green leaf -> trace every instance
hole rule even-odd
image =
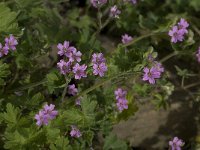
[[[184,49],[189,46],[193,45],[195,43],[194,36],[194,32],[191,30],[190,29],[187,35],[189,37],[187,39],[184,43]]]
[[[21,128],[20,130],[16,130],[13,132],[5,132],[5,136],[6,140],[4,147],[4,148],[14,150],[25,150],[29,149],[32,150],[37,149],[37,145],[43,143],[44,143],[45,139],[45,135],[43,131],[43,130],[38,131],[34,129],[30,128]]]
[[[8,103],[6,106],[6,112],[2,114],[2,116],[5,122],[9,124],[16,125],[19,119],[20,113],[19,114],[19,109],[17,108],[13,108],[15,107],[11,105],[13,104]]]
[[[200,1],[198,0],[190,0],[190,6],[191,6],[197,11],[199,11],[200,9]]]
[[[50,143],[54,143],[56,140],[60,135],[60,130],[59,129],[47,127],[47,139]]]
[[[84,133],[84,139],[89,143],[87,144],[92,145],[92,143],[94,136],[94,132],[90,131],[88,131]]]
[[[84,116],[84,123],[86,127],[86,125],[90,126],[93,125],[95,121],[95,117],[96,115],[95,110],[97,103],[96,101],[91,101],[87,98],[86,98],[81,101],[81,105]]]
[[[55,142],[55,143],[50,145],[50,150],[72,150],[71,146],[69,146],[69,140],[65,137],[62,136],[58,138]]]
[[[48,74],[47,75],[47,79],[49,83],[55,83],[53,82],[59,80],[58,76],[53,72]]]
[[[110,134],[110,135],[106,137],[104,143],[103,150],[127,150],[128,148],[127,144],[125,144],[127,143],[123,141],[119,139],[118,139],[116,135]]]
[[[143,84],[135,83],[133,86],[133,88],[135,92],[136,93],[141,96],[146,97],[144,96],[148,96],[148,95],[150,88],[147,84]]]
[[[57,87],[58,88],[63,87],[63,83],[64,84],[66,83],[62,82],[66,80],[62,80],[65,78],[57,72],[55,71],[52,72],[48,74],[47,73],[46,79],[47,77],[47,86],[50,93],[53,93]]]
[[[187,69],[183,69],[183,70],[179,68],[179,67],[175,65],[175,69],[176,69],[178,75],[182,77],[187,77],[189,73]]]
[[[90,101],[90,100],[86,98],[87,99],[83,99],[81,102],[81,106],[84,114],[86,115],[90,114],[94,114],[94,113],[97,103],[96,101]]]
[[[5,85],[6,84],[4,80],[4,78],[6,78],[10,73],[9,69],[9,65],[4,63],[0,62],[0,85]]]
[[[6,132],[5,135],[5,137],[7,141],[5,143],[4,147],[5,149],[9,149],[14,150],[14,149],[19,150],[21,150],[19,149],[26,150],[22,148],[25,143],[26,140],[25,139],[18,131],[14,131],[16,132],[10,133]]]
[[[159,94],[155,94],[153,100],[152,98],[152,102],[156,107],[158,109],[162,107],[165,109],[166,109],[168,105],[166,100],[165,100],[163,95],[162,97],[162,95],[158,93]]]
[[[18,54],[16,57],[16,62],[17,68],[21,69],[24,68],[32,66],[31,65],[30,59],[26,56],[23,54]]]
[[[29,8],[27,7],[33,8],[33,6],[41,5],[42,1],[43,0],[15,0],[16,4],[17,2],[18,7],[23,8]]]
[[[65,111],[64,116],[66,117],[66,121],[69,125],[74,124],[81,124],[82,121],[84,117],[82,112],[76,109],[72,108],[72,109]]]
[[[40,102],[44,100],[44,97],[40,92],[36,94],[28,101],[27,100],[27,105],[31,106],[35,106],[39,105]]]
[[[18,24],[16,20],[17,16],[17,14],[18,13],[12,12],[11,11],[4,3],[0,3],[0,34],[1,32],[8,33],[17,33],[18,31]]]
[[[64,115],[66,118],[66,123],[70,125],[74,124],[77,125],[81,126],[82,127],[89,127],[93,125],[94,125],[95,121],[95,115],[96,117],[95,109],[97,104],[96,101],[91,101],[88,99],[83,99],[81,102],[82,111],[78,110],[79,109],[72,108],[69,110],[65,111]]]

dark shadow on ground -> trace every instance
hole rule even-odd
[[[161,139],[158,138],[161,136],[169,137],[173,138],[175,136],[179,137],[185,141],[186,143],[195,137],[198,133],[198,124],[197,119],[199,116],[199,110],[198,112],[199,105],[196,103],[191,100],[193,99],[187,99],[188,95],[186,92],[181,91],[179,92],[174,92],[174,93],[171,97],[172,100],[175,100],[179,102],[181,106],[177,109],[170,111],[170,112],[167,117],[167,121],[166,124],[160,126],[157,132],[156,133],[153,137],[144,139],[139,145],[138,147],[142,148],[144,150],[156,150],[155,146],[158,144]],[[186,146],[182,149],[185,150],[191,150],[190,146],[186,144]],[[166,141],[166,146],[162,147],[167,149],[168,145],[168,141]]]

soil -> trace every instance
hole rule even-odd
[[[137,147],[144,150],[163,150],[168,147],[168,142],[172,137],[177,136],[184,140],[184,141],[188,142],[198,135],[199,128],[200,126],[198,125],[199,119],[198,112],[199,114],[198,108],[188,99],[186,99],[186,95],[182,93],[175,93],[171,98],[172,102],[170,107],[166,110],[160,109],[162,110],[155,110],[154,106],[152,106],[149,102],[139,107],[139,111],[131,118],[127,122],[122,122],[115,126],[113,132],[116,133],[119,138],[127,140],[133,147]]]

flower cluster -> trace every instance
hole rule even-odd
[[[58,50],[58,55],[63,56],[65,56],[65,58],[60,60],[61,61],[57,63],[57,65],[61,73],[61,74],[65,75],[72,72],[73,74],[74,72],[75,79],[81,79],[83,77],[87,77],[85,70],[87,69],[87,66],[85,64],[81,65],[79,63],[81,60],[82,53],[75,48],[74,46],[70,46],[70,45],[69,41],[64,41],[64,43],[63,44],[59,43],[57,46]]]
[[[116,5],[115,5],[111,7],[110,10],[110,17],[115,18],[119,18],[119,16],[121,13],[121,12]]]
[[[98,76],[103,77],[105,72],[107,71],[106,60],[103,55],[102,53],[94,53],[92,56],[93,73],[95,75],[100,75]]]
[[[123,35],[122,36],[122,42],[123,44],[127,44],[133,40],[133,37],[128,35],[129,34],[125,34]]]
[[[127,93],[128,92],[120,88],[119,88],[114,92],[116,97],[117,103],[116,104],[119,111],[122,112],[124,109],[128,109],[128,102],[126,98]]]
[[[156,81],[154,80],[160,78],[162,73],[164,72],[164,69],[160,63],[156,61],[153,61],[152,63],[152,67],[148,68],[149,67],[145,67],[143,70],[144,72],[143,77],[143,81],[149,81],[150,84],[155,84]]]
[[[9,35],[11,36],[5,38],[5,45],[3,46],[0,42],[0,57],[4,57],[3,56],[8,54],[9,50],[15,51],[16,49],[16,45],[18,45],[18,43],[16,39],[13,35]]]
[[[70,133],[71,137],[75,137],[78,138],[82,136],[82,135],[80,131],[76,126],[72,125],[71,128],[71,129]]]
[[[196,56],[198,61],[200,64],[200,47],[199,46]]]
[[[102,6],[103,5],[107,3],[107,0],[90,0],[91,3],[93,7],[97,8]]]
[[[35,119],[37,120],[36,124],[39,126],[44,125],[48,125],[49,121],[54,119],[58,114],[58,111],[54,110],[55,106],[56,105],[51,104],[49,105],[45,104],[47,105],[44,105],[43,109],[39,111],[39,113],[35,115]]]
[[[187,27],[188,29],[189,25],[187,21],[185,19],[181,18],[181,19],[178,23],[177,25],[173,26],[171,30],[169,31],[168,35],[171,36],[171,42],[175,43],[180,42],[182,42],[184,39],[185,34],[189,33],[188,32]]]
[[[171,150],[181,150],[181,148],[184,144],[184,142],[180,139],[177,137],[173,137],[175,138],[171,141],[169,141],[169,145],[171,148]]]

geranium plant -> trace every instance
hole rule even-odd
[[[199,69],[179,69],[182,67],[174,64],[176,71],[171,72],[165,64],[174,57],[181,58],[186,61],[198,64],[200,57],[199,39],[200,33],[199,15],[200,5],[199,0],[167,0],[163,1],[157,0],[90,0],[86,1],[70,0],[3,0],[0,4],[0,99],[1,110],[0,117],[1,132],[0,149],[27,150],[45,149],[58,150],[81,149],[102,149],[106,150],[115,149],[128,150],[132,147],[126,140],[118,139],[112,131],[113,126],[122,120],[126,120],[135,114],[141,106],[139,102],[153,103],[156,109],[167,109],[170,103],[169,98],[175,90],[182,89],[189,92],[191,87],[196,87],[200,82],[190,83],[190,79],[199,78]],[[178,150],[184,147],[185,142],[174,135],[165,146],[172,150]],[[180,80],[178,85],[174,83],[170,74],[178,76]],[[114,38],[114,43],[101,39],[105,36]],[[200,94],[192,92],[192,98],[197,99]]]

